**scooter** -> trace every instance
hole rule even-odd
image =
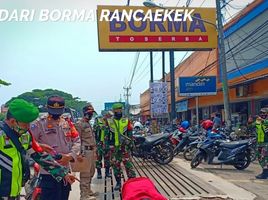
[[[251,140],[244,140],[231,142],[220,140],[214,140],[209,138],[204,141],[204,142],[199,144],[198,146],[198,150],[195,155],[191,162],[191,166],[192,168],[196,168],[203,160],[207,161],[208,164],[217,165],[221,164],[232,165],[237,169],[241,170],[246,169],[249,165],[251,161],[250,150],[249,148],[251,144]]]

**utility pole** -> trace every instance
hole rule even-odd
[[[128,118],[129,116],[129,98],[131,94],[130,93],[131,87],[124,87],[123,90],[124,88],[125,92],[124,96],[126,100],[126,109],[125,107],[126,110],[126,114]]]
[[[153,51],[150,51],[150,76],[151,82],[152,84],[154,80],[153,77]]]
[[[219,56],[218,54],[219,60],[219,68],[221,69],[222,87],[224,100],[224,104],[225,122],[229,130],[231,127],[231,121],[230,108],[229,91],[227,74],[226,59],[224,41],[223,27],[221,9],[220,0],[216,0],[217,19],[218,31],[218,39],[219,45],[218,50]]]
[[[162,51],[162,81],[165,82],[165,51]]]

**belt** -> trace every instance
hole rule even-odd
[[[84,146],[84,150],[94,150],[94,146]]]

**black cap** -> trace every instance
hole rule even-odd
[[[63,98],[59,96],[52,96],[48,98],[47,103],[48,113],[54,115],[52,114],[59,115],[60,115],[64,113],[65,107],[65,102]]]

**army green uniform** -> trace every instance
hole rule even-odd
[[[112,156],[112,165],[115,177],[117,182],[121,183],[121,163],[122,161],[124,165],[127,173],[128,178],[132,178],[136,176],[133,165],[132,161],[130,159],[131,155],[130,154],[132,131],[129,126],[130,121],[126,118],[122,118],[118,120],[114,118],[110,118],[109,120],[108,118],[109,132],[109,137],[110,145],[112,146],[111,150]],[[130,140],[126,139],[126,137],[130,139]]]
[[[106,176],[110,177],[110,172],[109,174],[110,166],[110,161],[111,157],[109,147],[109,139],[108,131],[109,131],[106,123],[107,123],[104,118],[96,118],[96,120],[94,126],[94,130],[96,139],[97,147],[97,155],[96,166],[98,173],[98,178],[102,178],[101,177],[102,159],[104,159],[104,167],[106,170]]]
[[[93,199],[92,196],[96,194],[91,190],[91,182],[95,172],[95,165],[96,157],[95,159],[96,149],[96,143],[94,133],[92,128],[89,122],[88,122],[84,119],[80,119],[76,124],[77,131],[79,132],[81,141],[81,152],[84,157],[90,161],[90,165],[89,170],[88,172],[80,172],[80,184],[81,200],[84,199]]]

